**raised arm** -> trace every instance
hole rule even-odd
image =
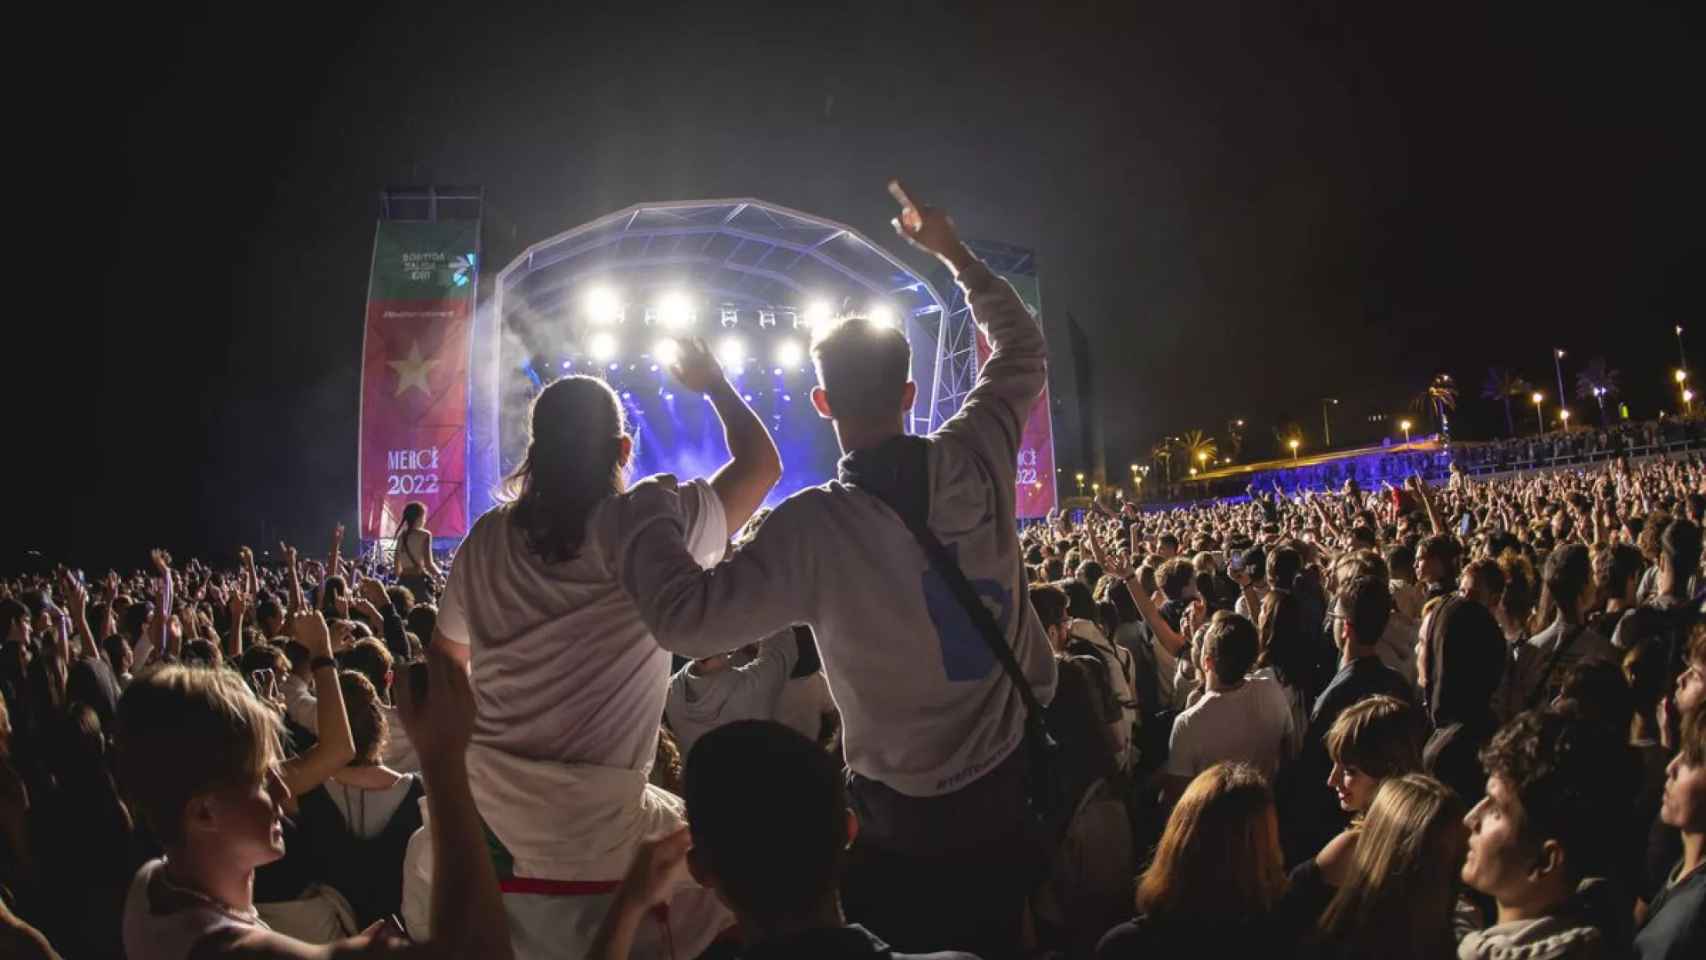
[[[67,613],[72,629],[79,638],[82,657],[98,658],[100,654],[99,646],[87,621],[87,589],[81,581],[67,569],[61,572],[61,588],[66,603]]]
[[[344,525],[338,522],[333,529],[331,547],[327,569],[327,577],[338,575],[341,569],[341,546],[344,533]]]
[[[317,695],[316,712],[318,742],[304,754],[286,763],[283,772],[285,781],[293,796],[300,796],[316,787],[355,758],[355,749],[341,692],[336,663],[332,658],[329,630],[323,616],[317,610],[300,610],[290,616],[289,627],[293,637],[309,650]]]
[[[963,439],[985,455],[1001,480],[1010,486],[1014,481],[1018,451],[1026,419],[1045,385],[1047,374],[1047,350],[1041,328],[1009,283],[995,276],[963,243],[952,220],[944,210],[911,203],[909,197],[893,226],[911,244],[934,256],[948,267],[965,293],[973,319],[989,343],[990,354],[959,412],[938,432]],[[910,196],[896,183],[890,185],[897,198]]]
[[[1188,638],[1174,629],[1160,613],[1152,599],[1143,589],[1133,568],[1119,564],[1116,559],[1108,555],[1093,529],[1087,526],[1086,541],[1096,562],[1103,567],[1105,572],[1114,576],[1123,583],[1145,621],[1170,654],[1177,655],[1188,644]]]
[[[288,612],[293,614],[306,608],[306,602],[301,583],[297,552],[294,548],[287,545],[281,541],[280,545],[281,555],[287,567],[290,590]]]
[[[708,480],[723,506],[729,536],[734,536],[758,508],[780,478],[782,466],[775,444],[760,420],[729,382],[720,366],[702,339],[694,337],[679,340],[680,356],[671,368],[673,375],[687,388],[704,394],[710,401],[722,425],[730,458]]]
[[[680,507],[671,506],[677,495],[657,488],[624,498],[625,507],[648,517],[631,521],[637,531],[619,560],[622,582],[661,648],[692,658],[712,656],[805,620],[817,568],[812,548],[816,525],[809,510],[798,498],[784,502],[758,529],[751,540],[710,570],[702,569],[686,547]]]
[[[234,661],[240,658],[243,652],[242,634],[244,623],[244,618],[248,608],[248,600],[241,588],[233,587],[227,605],[230,618],[229,634],[226,643],[227,658]]]

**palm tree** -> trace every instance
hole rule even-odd
[[[1620,375],[1619,371],[1607,367],[1603,357],[1596,357],[1578,373],[1576,391],[1579,398],[1586,399],[1592,398],[1597,402],[1601,414],[1602,426],[1606,424],[1605,397],[1618,395]]]
[[[1512,400],[1526,397],[1532,390],[1533,386],[1509,369],[1495,367],[1489,369],[1483,389],[1483,398],[1502,401],[1507,419],[1507,431],[1510,436],[1515,436],[1514,419],[1512,409]]]
[[[1458,391],[1454,380],[1450,374],[1441,373],[1434,376],[1423,390],[1412,399],[1412,409],[1433,414],[1441,432],[1449,433],[1449,412],[1455,409],[1458,395]]]
[[[1217,455],[1218,449],[1215,441],[1200,430],[1192,430],[1181,438],[1179,444],[1180,451],[1186,455],[1188,462],[1201,469],[1206,468],[1207,463]]]

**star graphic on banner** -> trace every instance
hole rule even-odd
[[[409,355],[405,359],[386,361],[398,374],[398,383],[394,396],[400,396],[410,389],[418,387],[422,392],[431,395],[427,379],[428,372],[439,362],[437,358],[423,358],[417,341],[413,341]]]

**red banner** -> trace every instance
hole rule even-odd
[[[360,455],[360,535],[365,539],[395,537],[404,505],[419,500],[427,507],[426,527],[437,537],[464,537],[468,528],[465,491],[468,393],[468,351],[472,298],[425,301],[378,301],[369,303],[363,365]]]
[[[1045,517],[1057,504],[1056,475],[1052,431],[1052,414],[1048,387],[1045,381],[1043,391],[1032,408],[1022,434],[1016,465],[1015,514],[1018,519],[1033,519]],[[1034,275],[997,273],[1007,279],[1040,322],[1038,281]],[[977,342],[980,369],[989,356],[989,345],[979,330]]]

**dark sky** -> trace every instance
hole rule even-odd
[[[752,195],[855,225],[895,250],[883,180],[894,174],[954,213],[965,233],[1037,249],[1045,311],[1071,311],[1091,333],[1110,464],[1123,464],[1162,434],[1249,418],[1259,453],[1272,423],[1290,419],[1318,432],[1320,396],[1345,397],[1344,421],[1401,408],[1433,372],[1452,371],[1464,385],[1460,433],[1502,433],[1503,417],[1478,389],[1490,363],[1551,385],[1550,346],[1609,359],[1638,415],[1656,411],[1677,348],[1670,327],[1701,316],[1699,36],[1680,13],[1563,4],[1471,6],[1208,2],[852,5],[620,4],[613,10],[502,11],[497,4],[386,4],[280,8],[261,21],[241,3],[180,20],[155,10],[41,34],[73,38],[36,123],[51,168],[39,181],[49,309],[48,342],[8,365],[46,423],[49,445],[14,444],[22,474],[77,511],[25,511],[19,544],[132,563],[154,539],[188,552],[289,535],[317,553],[334,518],[353,519],[358,354],[377,189],[391,183],[481,184],[486,189],[486,262],[495,268],[528,243],[637,201]]]

